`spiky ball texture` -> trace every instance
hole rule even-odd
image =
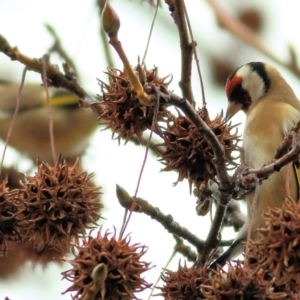
[[[17,217],[20,223],[23,239],[31,242],[38,251],[50,249],[64,252],[70,247],[70,243],[74,238],[76,242],[90,224],[95,224],[99,217],[99,210],[101,206],[99,199],[99,188],[92,187],[89,181],[93,175],[80,171],[78,159],[71,168],[65,163],[58,163],[53,167],[45,163],[37,163],[38,169],[34,177],[26,176],[26,182],[19,191],[19,198],[21,203],[19,209],[20,211]]]
[[[145,271],[149,270],[149,263],[140,260],[145,253],[147,248],[138,244],[134,244],[130,245],[130,238],[126,237],[119,240],[116,237],[116,233],[112,234],[107,230],[103,235],[100,228],[95,238],[90,234],[83,242],[82,246],[74,245],[74,259],[69,261],[73,268],[62,273],[64,279],[67,279],[73,283],[64,293],[71,292],[76,292],[75,299],[82,299],[88,294],[93,285],[93,281],[91,277],[93,271],[95,267],[102,263],[106,265],[107,275],[105,281],[105,296],[101,295],[101,290],[97,294],[94,300],[99,300],[103,299],[110,300],[124,300],[137,299],[134,294],[152,286],[141,277]]]
[[[202,284],[200,289],[206,300],[229,300],[233,299],[238,300],[244,300],[263,299],[267,300],[276,299],[299,299],[297,298],[292,298],[296,295],[285,286],[277,286],[272,278],[261,268],[256,268],[252,269],[249,265],[238,262],[234,267],[231,263],[227,263],[228,271],[218,269],[214,273],[210,273],[208,282]]]
[[[264,212],[263,216],[265,220],[265,225],[257,229],[258,239],[249,243],[247,258],[250,264],[254,266],[260,266],[273,277],[275,281],[278,285],[289,284],[300,286],[300,204],[290,198],[286,198],[282,208],[275,207],[273,208],[269,208]]]
[[[103,100],[98,105],[94,105],[94,108],[99,112],[99,119],[102,119],[106,121],[106,126],[112,130],[113,134],[117,134],[117,139],[125,138],[126,142],[132,138],[135,134],[140,140],[144,131],[151,128],[153,117],[154,117],[155,107],[142,105],[136,97],[136,94],[133,90],[126,71],[121,71],[117,69],[108,69],[109,85],[100,80],[100,82],[104,90]],[[155,69],[149,71],[145,69],[144,79],[140,77],[141,84],[154,84],[158,89],[167,87],[166,78],[159,78],[157,75],[157,70]],[[168,114],[168,112],[163,105],[163,103],[161,103],[158,110],[157,121],[162,121]]]
[[[192,183],[199,189],[203,182],[206,186],[210,178],[214,179],[216,175],[216,169],[212,161],[215,157],[212,149],[203,136],[191,121],[185,116],[180,115],[177,117],[172,115],[172,122],[169,122],[167,128],[163,133],[165,150],[160,152],[161,160],[166,165],[163,171],[168,171],[177,170],[179,173],[176,184],[184,179],[188,180],[191,189]],[[197,111],[198,114],[215,134],[220,142],[223,146],[225,151],[225,158],[229,167],[235,164],[232,152],[239,149],[237,144],[239,140],[235,132],[234,134],[230,133],[232,127],[225,123],[222,114],[218,115],[214,120],[210,120],[208,113],[205,107]]]
[[[0,184],[0,256],[6,253],[7,247],[5,242],[12,241],[16,241],[20,239],[17,221],[16,216],[18,209],[15,198],[17,195],[17,190],[10,192],[7,186],[7,179]]]
[[[186,265],[182,266],[179,264],[178,270],[174,272],[167,269],[163,274],[162,272],[161,278],[164,282],[164,286],[159,288],[161,291],[160,295],[164,297],[164,299],[173,300],[181,299],[182,300],[196,300],[205,299],[200,290],[200,285],[206,282],[208,278],[206,271],[206,267],[200,269],[195,267],[188,268]]]

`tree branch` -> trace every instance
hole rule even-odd
[[[171,10],[171,16],[173,17],[174,21],[177,26],[180,40],[181,54],[181,79],[179,85],[182,91],[183,96],[194,106],[195,102],[192,90],[191,83],[192,61],[193,53],[193,49],[191,44],[189,38],[185,16],[185,12],[183,0],[175,0],[174,2],[168,3],[169,7],[169,10]]]
[[[46,54],[41,58],[38,59],[27,56],[20,52],[17,47],[11,47],[10,45],[4,36],[0,35],[0,52],[11,58],[11,60],[20,62],[28,68],[26,69],[42,74],[46,63],[46,77],[48,84],[57,88],[60,87],[69,90],[77,95],[80,99],[82,100],[78,102],[84,107],[89,107],[93,108],[92,104],[99,102],[87,93],[79,84],[73,70],[67,62],[63,63],[64,73],[60,71],[58,66],[50,63],[50,56]],[[47,62],[43,64],[43,60]]]

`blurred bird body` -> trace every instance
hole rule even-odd
[[[282,142],[284,137],[292,127],[300,118],[300,103],[290,86],[275,68],[268,64],[256,62],[247,64],[239,68],[229,76],[226,86],[226,91],[229,102],[227,115],[230,119],[235,113],[241,109],[246,113],[246,122],[243,137],[244,159],[244,163],[251,168],[259,169],[265,164],[271,162],[278,147]],[[295,174],[290,163],[278,172],[273,173],[268,179],[263,181],[259,188],[258,197],[256,201],[256,207],[252,207],[254,196],[254,191],[246,196],[248,217],[246,222],[237,235],[232,245],[210,266],[215,269],[216,264],[224,265],[226,261],[242,253],[243,249],[242,241],[246,240],[251,222],[250,237],[256,239],[256,228],[263,224],[262,213],[269,207],[281,207],[286,196],[290,196],[294,199],[298,199],[298,188]]]
[[[9,139],[9,144],[17,150],[33,159],[39,158],[40,160],[48,162],[53,162],[51,147],[49,128],[49,120],[46,93],[44,87],[38,84],[25,84],[21,92],[20,109],[14,124],[11,135]],[[88,138],[98,125],[96,118],[91,109],[80,109],[78,105],[78,96],[66,90],[50,87],[48,88],[51,106],[56,156],[62,155],[63,158],[73,158],[76,156],[81,155],[87,146]],[[0,138],[5,141],[16,105],[20,83],[4,83],[0,82]]]

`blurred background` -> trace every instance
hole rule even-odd
[[[56,31],[69,55],[75,62],[80,74],[80,84],[94,95],[101,93],[96,78],[106,81],[107,64],[100,36],[100,23],[98,9],[94,1],[80,1],[0,0],[0,34],[6,37],[10,44],[17,47],[26,55],[37,58],[48,52],[53,43],[53,38],[45,28],[45,23],[51,24]],[[272,60],[235,37],[225,29],[219,27],[212,9],[206,1],[194,1],[187,0],[186,4],[196,42],[205,89],[207,106],[212,119],[225,108],[227,103],[224,88],[227,76],[238,66],[251,61],[268,61],[276,65]],[[119,230],[123,220],[123,209],[118,203],[115,193],[116,182],[133,195],[135,191],[140,170],[146,149],[129,143],[125,146],[111,139],[111,132],[99,126],[90,139],[89,145],[82,159],[82,168],[90,173],[94,171],[96,184],[102,187],[104,208],[102,215],[106,220],[99,221],[104,224],[103,230]],[[252,1],[225,0],[219,3],[226,12],[237,17],[258,34],[262,41],[279,57],[284,61],[289,61],[288,46],[292,45],[297,56],[300,48],[298,33],[300,26],[297,0],[282,1],[278,0]],[[204,240],[209,229],[209,217],[198,217],[195,211],[195,197],[189,194],[189,186],[186,181],[178,183],[174,188],[172,184],[177,180],[177,173],[160,172],[163,166],[154,155],[149,155],[143,175],[138,196],[148,200],[151,204],[160,208],[162,212],[172,215],[175,220],[192,231]],[[52,263],[33,266],[32,262],[26,261],[0,277],[0,299],[7,297],[14,300],[63,299],[71,299],[70,293],[61,295],[71,284],[66,280],[61,280],[61,272],[72,268],[68,263]],[[178,83],[180,79],[180,50],[178,33],[166,5],[162,2],[154,28],[146,60],[147,68],[158,67],[160,77],[172,74],[173,78],[170,89],[181,95]],[[133,66],[137,64],[138,56],[143,57],[153,16],[155,10],[146,1],[132,0],[114,0],[110,2],[120,17],[121,25],[119,36],[128,57]],[[151,262],[154,267],[144,275],[148,282],[154,283],[171,255],[175,242],[162,226],[144,215],[133,214],[127,230],[131,235],[132,243],[140,243],[150,248],[142,260]],[[0,79],[20,82],[22,74],[23,66],[0,53]],[[21,172],[33,174],[35,170],[31,161],[10,147],[4,161],[4,166],[14,166]],[[296,93],[300,95],[299,81],[289,70],[277,65]],[[193,71],[193,90],[199,108],[202,102],[198,75]],[[32,72],[27,72],[26,82],[40,82],[40,75]],[[184,261],[183,257],[177,254],[168,268],[176,270],[180,259]],[[62,60],[54,53],[51,57],[51,62],[61,66]],[[122,69],[122,64],[113,51],[114,67]],[[244,116],[241,111],[232,122],[236,123],[243,122]],[[235,233],[226,229],[223,238],[229,239],[234,237]],[[150,290],[136,295],[139,299],[147,299]],[[243,123],[238,129],[242,134]],[[5,146],[1,142],[0,151]]]

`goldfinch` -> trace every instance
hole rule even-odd
[[[12,132],[8,143],[17,150],[35,160],[36,158],[49,163],[53,163],[51,148],[49,129],[49,122],[47,102],[45,88],[38,84],[25,84],[21,92],[20,105],[20,110],[13,126]],[[85,149],[89,137],[98,125],[96,116],[91,109],[80,109],[78,105],[78,96],[66,90],[48,87],[52,112],[54,137],[56,156],[62,155],[62,158],[73,158],[81,154]],[[20,83],[4,82],[0,82],[0,138],[5,141],[16,105]]]
[[[228,77],[225,89],[229,102],[227,112],[228,119],[235,115],[241,109],[246,115],[246,120],[243,137],[244,160],[246,165],[252,168],[259,169],[265,164],[271,161],[277,149],[290,129],[300,118],[300,103],[292,89],[276,68],[267,63],[259,62],[252,62],[242,66],[237,69]],[[243,249],[242,241],[246,240],[248,233],[251,216],[252,218],[251,222],[250,237],[256,239],[256,228],[263,224],[262,213],[268,207],[281,207],[285,197],[289,192],[292,198],[297,199],[297,186],[296,177],[290,165],[271,175],[268,179],[263,181],[259,188],[258,197],[256,201],[256,206],[253,211],[252,205],[254,196],[254,191],[246,196],[248,214],[248,219],[229,248],[211,265],[211,268],[215,268],[217,264],[224,265],[227,260],[229,260],[242,253]]]

